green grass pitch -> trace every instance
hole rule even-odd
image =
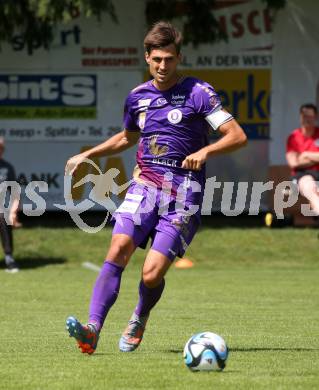
[[[74,315],[85,322],[92,286],[98,273],[82,267],[82,262],[89,261],[101,266],[111,235],[110,228],[92,236],[77,229],[24,229],[15,232],[16,257],[23,269],[15,275],[5,273],[3,266],[0,270],[0,335],[0,386],[2,390],[143,389],[319,389],[319,246],[318,231],[314,229],[293,229],[271,230],[260,228],[226,228],[222,229],[202,228],[186,254],[195,261],[192,269],[183,270],[172,268],[166,278],[166,288],[162,299],[152,313],[143,342],[136,352],[128,354],[118,352],[118,340],[137,301],[137,289],[144,252],[139,249],[123,275],[120,295],[105,324],[96,353],[92,356],[82,355],[65,331],[65,320],[68,315]],[[191,373],[183,363],[182,351],[185,343],[192,334],[202,331],[212,331],[224,337],[231,349],[225,372]]]

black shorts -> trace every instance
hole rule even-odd
[[[319,181],[319,171],[313,170],[299,170],[301,171],[297,171],[296,174],[291,177],[291,180],[297,182],[304,176],[309,175],[313,177],[315,181]]]

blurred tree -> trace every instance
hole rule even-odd
[[[117,21],[113,0],[0,0],[0,42],[6,41],[10,42],[15,34],[21,35],[27,45],[31,45],[35,41],[47,49],[53,40],[54,30],[58,23],[65,23],[80,14],[89,17],[94,16],[99,18],[103,12],[109,14],[113,21]],[[213,43],[222,39],[227,39],[225,32],[221,29],[218,22],[214,16],[213,9],[217,2],[216,0],[144,0],[146,4],[145,12],[148,26],[161,19],[170,20],[177,18],[182,19],[185,44],[190,42],[195,45],[207,42]],[[261,0],[271,9],[275,11],[285,6],[286,0]]]
[[[31,46],[34,41],[46,48],[48,48],[53,39],[54,29],[58,23],[65,23],[69,21],[80,14],[88,17],[95,16],[99,18],[103,12],[108,13],[115,22],[117,20],[112,0],[0,0],[0,42],[5,41],[10,42],[15,34],[20,34],[26,43]]]

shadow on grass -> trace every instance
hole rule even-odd
[[[318,351],[319,349],[313,348],[297,348],[299,347],[292,348],[286,347],[288,348],[280,347],[273,347],[275,348],[269,347],[253,347],[249,348],[236,348],[230,349],[230,353],[237,352],[256,352],[271,351],[269,352],[278,351],[282,351],[299,352],[306,351],[304,352],[314,351]]]
[[[246,352],[250,353],[259,352],[265,352],[270,351],[268,352],[280,351],[301,352],[318,351],[319,349],[313,348],[296,348],[270,347],[252,347],[250,348],[233,348],[229,349],[230,354],[231,353],[238,352]],[[182,349],[170,349],[163,352],[175,353],[178,354],[180,353],[184,353]]]
[[[60,265],[66,263],[66,259],[61,257],[25,257],[21,258],[17,258],[16,260],[21,270],[26,269],[30,269],[47,266],[48,265]],[[0,263],[0,269],[4,269],[5,265],[4,261]]]

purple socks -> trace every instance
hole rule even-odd
[[[115,302],[118,296],[123,268],[116,264],[105,260],[99,275],[95,283],[92,294],[89,312],[89,321],[87,322],[94,324],[99,332],[102,327],[105,319],[109,310]]]
[[[100,331],[102,327],[109,310],[115,302],[118,296],[120,287],[122,273],[124,269],[118,265],[109,261],[105,261],[98,277],[95,283],[92,294],[89,312],[89,323],[94,324],[98,331]],[[141,279],[139,289],[139,301],[134,313],[140,316],[146,316],[159,300],[165,287],[165,280],[163,279],[160,284],[160,285],[154,288],[147,288]]]
[[[150,311],[155,305],[159,300],[161,296],[165,286],[165,280],[163,279],[160,284],[160,285],[154,288],[150,288],[146,287],[142,280],[140,281],[139,290],[139,301],[137,306],[134,313],[141,317],[148,315]]]

